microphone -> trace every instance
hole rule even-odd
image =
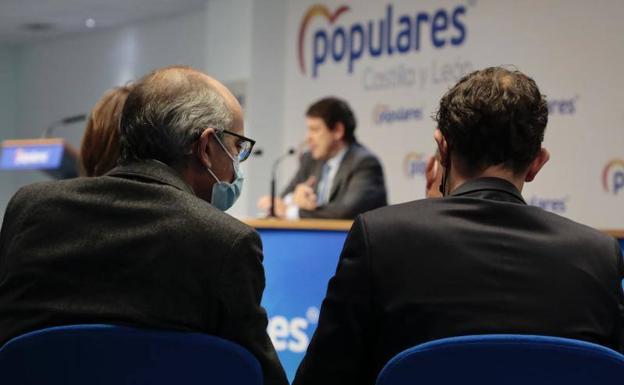
[[[276,185],[276,172],[279,165],[283,160],[292,155],[296,152],[294,148],[290,147],[286,153],[277,158],[274,162],[272,166],[271,175],[271,183],[270,187],[271,197],[271,203],[269,217],[276,217],[275,212]]]
[[[80,115],[76,115],[64,118],[61,121],[61,123],[66,125],[80,122],[86,120],[87,116],[86,114],[78,114]]]
[[[49,138],[52,134],[58,127],[75,123],[81,122],[87,119],[86,113],[77,115],[66,117],[54,123],[46,129],[42,135],[43,138]]]

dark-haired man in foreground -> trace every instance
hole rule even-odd
[[[531,182],[550,157],[541,145],[548,115],[546,102],[532,79],[519,72],[498,68],[489,68],[466,76],[442,98],[437,116],[438,128],[435,135],[445,172],[442,187],[443,198],[421,200],[379,209],[357,217],[346,241],[335,276],[331,279],[321,311],[319,324],[295,379],[294,385],[322,384],[373,385],[384,364],[396,354],[419,343],[451,336],[491,333],[514,333],[560,336],[594,342],[622,351],[623,296],[621,284],[624,268],[618,242],[603,233],[525,203],[520,193],[525,182]]]
[[[50,326],[83,323],[110,323],[162,329],[203,332],[233,341],[247,348],[261,363],[265,384],[287,385],[286,377],[266,331],[267,317],[260,303],[265,283],[260,238],[254,230],[225,213],[240,194],[243,182],[238,165],[250,155],[254,141],[245,137],[241,107],[232,94],[218,81],[198,71],[185,67],[171,67],[152,72],[135,84],[125,103],[120,124],[121,164],[104,176],[35,184],[22,188],[12,199],[7,208],[0,237],[0,344],[22,333]]]

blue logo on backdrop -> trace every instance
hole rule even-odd
[[[611,160],[605,167],[603,170],[602,179],[603,187],[605,191],[617,195],[624,187],[624,160],[615,158]]]
[[[324,6],[316,4],[309,8],[302,19],[299,31],[298,49],[300,69],[302,73],[306,73],[305,44],[306,29],[311,19],[321,15],[329,22],[327,27],[318,29],[312,33],[312,77],[317,78],[320,67],[328,62],[341,63],[347,61],[347,72],[351,75],[357,61],[366,56],[374,58],[382,56],[403,55],[420,51],[424,44],[428,43],[437,49],[461,45],[466,41],[467,30],[464,20],[466,13],[466,6],[459,5],[452,9],[439,9],[434,12],[412,12],[395,16],[393,4],[386,5],[385,15],[376,20],[354,23],[349,26],[333,26],[342,15],[350,11],[350,6],[342,6],[332,13]]]
[[[532,196],[527,203],[530,205],[536,206],[548,211],[558,214],[564,214],[567,210],[567,204],[570,197],[566,196],[562,198],[545,198],[536,196]]]
[[[421,153],[409,152],[405,157],[403,163],[403,167],[404,173],[407,178],[413,178],[417,176],[424,176],[426,172],[427,159],[425,155]]]
[[[405,107],[393,108],[384,104],[377,104],[373,110],[373,121],[378,125],[386,123],[402,122],[414,120],[422,120],[423,116],[423,108],[415,108]]]
[[[319,309],[313,306],[307,309],[306,314],[302,316],[289,319],[283,316],[278,315],[270,318],[267,331],[277,352],[288,351],[294,353],[304,353],[308,347],[311,334],[308,329],[310,325],[317,325],[319,316]]]
[[[550,115],[573,115],[576,113],[577,107],[578,96],[570,98],[547,100],[548,107],[548,111]]]

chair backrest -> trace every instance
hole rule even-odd
[[[527,385],[624,384],[624,356],[603,346],[576,340],[554,337],[527,335],[480,335],[446,338],[425,343],[401,352],[387,363],[377,379],[377,385],[449,384],[510,385]]]
[[[39,330],[16,337],[5,344],[0,351],[0,383],[4,385],[78,385],[130,384],[137,385],[196,385],[229,385],[233,384],[262,385],[262,372],[258,361],[252,354],[237,344],[209,335],[194,333],[149,330],[109,325],[70,325]]]

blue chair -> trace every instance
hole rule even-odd
[[[424,384],[449,385],[468,384],[491,385],[573,385],[580,384],[589,385],[624,384],[624,356],[608,348],[587,342],[563,338],[531,335],[506,335],[480,335],[446,338],[425,343],[401,352],[389,361],[382,370],[377,380],[377,385],[405,385]]]
[[[142,385],[230,385],[235,384],[262,385],[263,381],[259,362],[252,354],[237,344],[212,336],[194,333],[148,330],[109,325],[71,325],[38,330],[16,337],[5,344],[0,350],[0,384],[5,385],[119,385],[123,384]]]

